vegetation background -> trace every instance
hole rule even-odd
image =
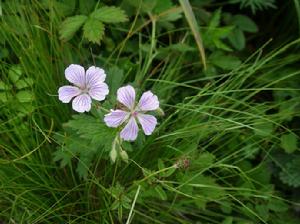
[[[275,224],[300,224],[300,172],[299,133],[300,63],[299,43],[300,25],[300,4],[298,0],[124,0],[1,0],[0,5],[0,75],[0,223],[94,223],[199,223],[246,224],[270,223]],[[140,135],[136,142],[121,145],[130,158],[118,158],[114,164],[109,157],[115,132],[103,124],[103,113],[99,108],[103,106],[109,108],[115,105],[115,93],[118,87],[129,83],[141,91],[150,89],[158,95],[164,114],[158,118],[159,124],[153,135],[147,137]],[[95,65],[105,69],[110,90],[108,100],[102,105],[96,104],[90,113],[76,114],[70,106],[59,102],[57,95],[58,87],[65,84],[64,70],[71,62],[86,66]]]

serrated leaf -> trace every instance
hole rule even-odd
[[[254,33],[258,31],[258,27],[257,26],[254,22],[253,20],[252,20],[248,17],[244,15],[236,15],[232,17],[232,21],[240,30]]]
[[[167,195],[161,186],[157,185],[159,186],[157,186],[154,188],[161,200],[167,200]]]
[[[281,136],[281,146],[285,151],[287,153],[293,153],[297,148],[297,136],[293,133],[287,133],[289,134],[285,134]]]
[[[300,176],[299,169],[300,159],[298,156],[297,158],[293,159],[285,164],[282,165],[284,165],[283,169],[280,173],[279,176],[282,182],[290,186],[295,187],[299,187],[300,185]]]
[[[77,16],[70,17],[65,20],[61,25],[60,30],[59,28],[60,39],[67,41],[71,39],[74,35],[86,21],[88,17],[84,15],[75,15]]]
[[[88,40],[93,43],[97,43],[99,44],[103,37],[105,28],[103,23],[102,22],[98,20],[93,18],[89,18],[86,22],[83,27],[83,36]]]
[[[68,150],[64,150],[60,149],[54,152],[54,156],[53,160],[56,162],[60,161],[60,166],[61,168],[66,166],[67,165],[71,164],[71,160],[73,156],[72,153],[71,154]]]
[[[105,23],[113,23],[126,22],[128,19],[124,11],[121,9],[117,7],[111,6],[110,7],[106,6],[104,7],[103,7],[94,11],[91,15],[92,18],[97,19]]]
[[[10,90],[11,88],[11,86],[7,84],[2,81],[0,81],[0,90]]]

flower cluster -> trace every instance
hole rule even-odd
[[[121,108],[112,110],[104,116],[104,121],[108,127],[116,128],[124,125],[120,133],[120,137],[124,140],[133,141],[137,138],[139,129],[138,122],[146,135],[151,135],[153,132],[157,124],[157,120],[153,115],[147,114],[147,112],[159,109],[159,104],[158,97],[150,91],[144,92],[138,102],[136,100],[136,94],[135,90],[132,86],[128,85],[127,86],[119,88],[117,92],[117,100],[122,106]],[[83,67],[79,65],[71,64],[65,71],[65,76],[68,81],[73,84],[60,87],[58,91],[60,101],[64,103],[69,103],[72,99],[72,108],[76,111],[81,113],[91,111],[92,99],[99,101],[104,101],[109,92],[108,85],[104,82],[106,77],[105,71],[103,69],[93,66],[86,71],[85,71]]]

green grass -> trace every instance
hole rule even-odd
[[[8,223],[195,223],[283,223],[289,216],[288,223],[298,223],[292,209],[300,204],[286,197],[281,189],[276,187],[270,164],[282,165],[274,153],[280,150],[280,135],[293,131],[286,125],[288,117],[295,117],[299,115],[298,111],[285,107],[279,110],[282,100],[264,100],[265,96],[294,92],[298,95],[285,101],[295,105],[299,100],[299,88],[285,85],[288,81],[299,80],[300,73],[295,64],[299,63],[300,57],[295,49],[299,47],[300,39],[267,53],[261,47],[235,70],[214,76],[206,76],[198,57],[192,62],[188,61],[189,53],[170,52],[162,60],[157,53],[165,37],[176,34],[175,30],[168,32],[165,36],[158,38],[156,21],[145,21],[146,30],[134,32],[120,44],[118,50],[104,54],[99,52],[96,46],[82,43],[77,36],[73,42],[61,42],[58,36],[58,28],[63,18],[51,5],[48,11],[36,0],[30,6],[19,4],[20,10],[17,15],[13,3],[4,5],[1,10],[15,14],[9,18],[1,17],[0,34],[10,51],[9,59],[1,61],[1,81],[8,81],[7,75],[11,65],[20,63],[24,76],[34,79],[34,84],[30,90],[35,97],[31,102],[33,109],[25,114],[20,115],[16,108],[17,101],[1,103],[0,166],[0,219]],[[109,161],[107,152],[100,149],[88,171],[87,179],[79,178],[76,168],[78,162],[85,166],[85,162],[75,155],[70,165],[61,168],[59,163],[53,161],[53,153],[62,146],[55,136],[65,134],[61,126],[73,116],[70,106],[60,103],[57,96],[57,89],[64,84],[64,68],[73,62],[86,66],[95,64],[108,70],[115,65],[124,71],[123,84],[131,83],[142,90],[150,89],[158,95],[165,116],[159,118],[159,124],[154,134],[132,145],[133,149],[129,153],[129,163],[118,161],[114,164]],[[124,50],[130,40],[138,42],[138,49],[129,55]],[[187,161],[190,165],[173,170],[175,165]],[[193,40],[187,24],[182,32]],[[80,150],[89,150],[88,146],[78,143]],[[128,205],[118,206],[117,202],[128,200]],[[102,115],[96,114],[100,126]],[[128,34],[123,30],[124,37]],[[148,45],[147,51],[142,50]],[[207,60],[208,68],[211,61]]]

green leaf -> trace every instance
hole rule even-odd
[[[7,84],[2,81],[0,81],[0,90],[10,90],[11,88],[11,86]]]
[[[81,14],[83,14],[88,15],[93,9],[95,5],[95,0],[80,0],[79,3],[79,9]]]
[[[168,10],[169,9],[173,7],[173,4],[171,0],[158,0],[156,4],[154,10],[155,13],[158,14]]]
[[[232,224],[233,222],[233,217],[229,216],[230,217],[227,217],[223,220],[221,224]]]
[[[216,10],[212,16],[208,25],[208,29],[211,30],[215,29],[216,28],[220,25],[221,15],[221,10],[220,8]]]
[[[222,52],[220,51],[216,51],[216,52],[210,55],[209,59],[212,64],[225,70],[229,70],[236,69],[239,65],[240,67],[241,62],[238,58],[232,55],[226,55]]]
[[[273,124],[269,122],[263,122],[265,123],[261,123],[257,124],[254,126],[255,132],[256,135],[264,137],[271,135],[273,131]]]
[[[117,7],[112,6],[110,7],[106,6],[96,10],[92,13],[91,12],[91,17],[99,20],[105,23],[114,23],[125,22],[128,20],[127,16],[123,10]]]
[[[276,212],[284,212],[288,210],[289,206],[282,200],[277,199],[275,198],[271,198],[271,199],[268,204],[268,208],[273,211]]]
[[[74,35],[86,21],[88,17],[84,15],[75,15],[77,16],[70,17],[65,20],[61,25],[60,30],[59,28],[60,39],[67,41],[71,39]]]
[[[83,30],[83,36],[91,42],[93,43],[97,43],[99,44],[102,39],[104,35],[104,31],[105,29],[104,24],[100,21],[96,19],[90,17],[84,25]]]
[[[281,136],[281,146],[285,151],[287,153],[293,153],[297,148],[297,136],[293,133],[287,133],[289,134],[285,134]]]
[[[161,186],[157,185],[159,186],[157,186],[154,188],[161,200],[167,200],[167,195]]]
[[[71,160],[73,156],[71,152],[70,154],[70,151],[66,150],[58,150],[54,152],[54,160],[55,162],[60,161],[60,164],[61,168],[66,166],[67,165],[71,164]]]
[[[162,160],[160,159],[158,159],[158,168],[159,170],[163,170],[165,167],[165,166]]]
[[[254,33],[258,31],[258,28],[256,24],[248,17],[244,15],[236,15],[232,17],[232,23],[237,26],[240,30]]]
[[[27,102],[31,102],[33,99],[33,94],[29,91],[20,91],[16,94],[16,98],[17,98],[19,102],[23,103]]]
[[[12,83],[16,83],[20,78],[22,74],[22,70],[20,65],[14,65],[9,69],[8,76],[9,78]]]
[[[27,79],[21,79],[17,81],[15,85],[17,89],[20,89],[18,90],[23,89],[29,87],[33,85],[33,79],[29,78],[25,78]]]
[[[239,29],[235,28],[236,29],[233,29],[231,33],[228,35],[228,39],[229,41],[232,45],[232,46],[238,50],[241,50],[245,48],[246,40],[243,32]]]
[[[117,67],[118,66],[113,66],[108,70],[107,75],[106,81],[110,88],[110,92],[114,93],[114,91],[115,93],[120,86],[121,86],[123,78],[124,78],[124,74],[123,70]]]
[[[299,171],[300,157],[296,157],[290,161],[282,165],[285,165],[279,175],[280,178],[282,182],[290,186],[295,187],[299,187],[300,185],[300,173]]]

